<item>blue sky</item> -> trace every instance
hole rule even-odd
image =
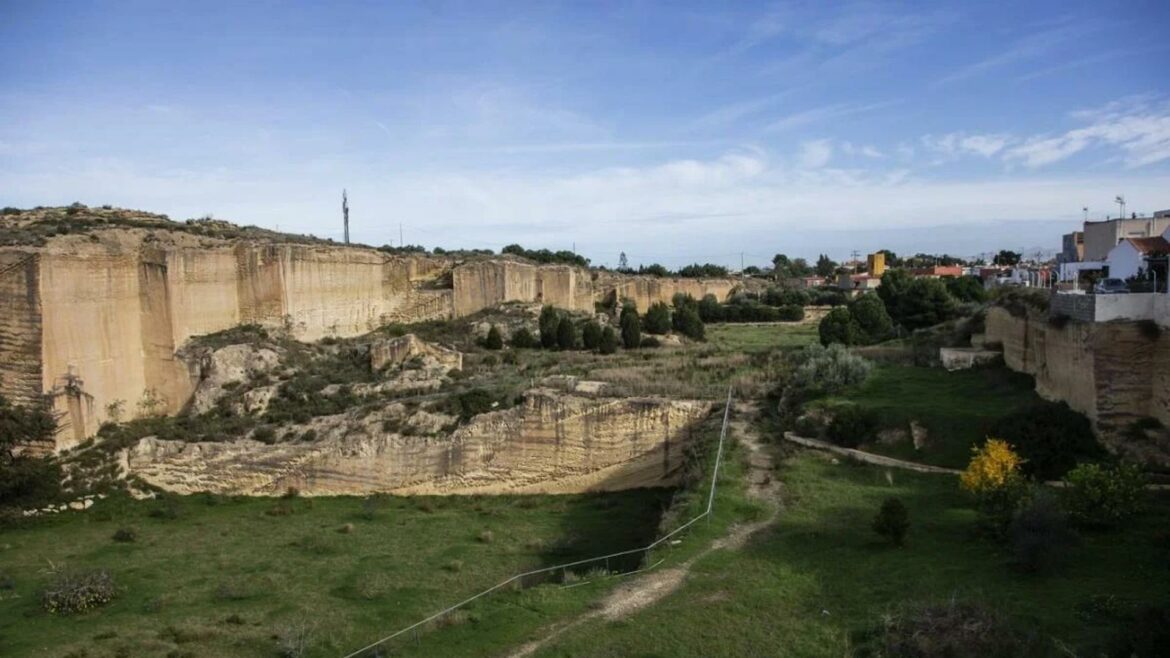
[[[1170,207],[1170,2],[685,3],[127,2],[35,2],[0,0],[0,204],[22,206],[84,202],[156,210],[177,219],[207,215],[339,238],[339,190],[349,188],[354,238],[375,245],[397,240],[400,222],[408,242],[432,246],[572,248],[611,266],[623,250],[633,263],[711,261],[760,263],[778,252],[809,256],[886,248],[971,254],[1002,248],[1057,247],[1060,233],[1075,228],[1086,205],[1094,217],[1117,212],[1113,196],[1125,193],[1132,211]]]

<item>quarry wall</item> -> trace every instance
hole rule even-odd
[[[56,450],[66,449],[92,435],[114,412],[122,421],[150,413],[176,413],[189,401],[199,377],[175,353],[188,339],[248,323],[285,331],[300,341],[361,335],[386,324],[465,316],[506,301],[539,302],[577,311],[592,311],[596,302],[614,296],[633,299],[642,312],[657,300],[669,303],[675,292],[686,292],[698,298],[711,292],[724,301],[736,285],[734,280],[704,280],[622,276],[561,265],[539,265],[503,259],[462,263],[420,255],[397,256],[362,247],[244,242],[202,238],[178,232],[111,229],[98,234],[57,236],[43,247],[0,249],[0,393],[27,404],[49,394],[60,417]]]
[[[562,395],[544,388],[528,392],[523,406],[482,415],[450,435],[426,437],[385,434],[376,419],[363,425],[317,418],[315,428],[321,439],[312,443],[284,443],[271,446],[248,440],[226,443],[189,443],[143,439],[127,459],[132,473],[157,486],[180,493],[207,491],[228,494],[277,495],[293,487],[308,495],[368,494],[374,492],[406,494],[561,493],[675,485],[680,476],[686,448],[697,437],[696,424],[708,415],[710,403],[653,399],[599,399]]]
[[[1024,315],[1016,317],[1003,308],[991,308],[986,317],[986,342],[1002,344],[1004,360],[1009,368],[1035,376],[1037,393],[1047,399],[1066,402],[1073,409],[1090,417],[1103,440],[1115,449],[1126,451],[1126,431],[1133,422],[1144,417],[1152,417],[1170,426],[1170,338],[1164,329],[1160,331],[1138,322],[1123,321],[1090,323],[1071,321],[1062,324],[1048,322],[1046,313],[1030,310]]]

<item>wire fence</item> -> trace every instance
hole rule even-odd
[[[700,513],[673,530],[645,546],[561,564],[526,571],[515,575],[465,599],[384,637],[347,655],[342,658],[355,658],[366,655],[389,642],[406,634],[419,629],[485,596],[515,583],[521,583],[534,576],[602,562],[606,563],[606,570],[611,559],[623,557],[645,552],[648,557],[649,552],[704,518],[709,518],[713,513],[718,473],[722,458],[724,442],[727,434],[732,399],[733,385],[729,385],[727,398],[711,479],[711,483],[706,508]],[[648,570],[659,565],[660,561],[642,570]]]

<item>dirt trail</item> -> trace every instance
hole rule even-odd
[[[553,625],[543,630],[541,637],[524,644],[508,654],[508,658],[522,658],[531,655],[565,633],[592,620],[600,618],[610,621],[620,619],[658,602],[681,586],[694,563],[711,552],[718,549],[739,550],[751,536],[774,522],[780,511],[780,483],[772,477],[774,464],[771,454],[762,444],[753,424],[759,412],[755,403],[740,402],[735,404],[729,425],[730,433],[748,453],[748,496],[766,503],[768,514],[758,521],[733,526],[727,534],[679,565],[635,575],[621,584],[610,593],[592,610],[569,621]]]

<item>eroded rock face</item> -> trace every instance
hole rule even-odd
[[[460,352],[418,339],[413,333],[402,336],[378,341],[370,345],[370,368],[377,371],[392,365],[401,366],[416,358],[429,358],[446,369],[462,370],[464,356]]]
[[[130,470],[151,484],[180,493],[207,491],[229,494],[275,495],[292,486],[309,495],[365,494],[379,492],[403,494],[562,493],[673,485],[679,479],[685,448],[696,438],[695,425],[709,413],[710,402],[653,399],[598,399],[560,394],[546,388],[527,392],[523,406],[481,415],[452,433],[432,435],[404,435],[401,429],[386,432],[386,418],[401,411],[401,406],[359,419],[344,415],[316,419],[303,427],[315,430],[316,441],[294,441],[268,445],[246,439],[225,443],[187,443],[144,438],[129,453]],[[425,417],[404,422],[416,432],[442,427],[455,419],[424,411]]]
[[[1043,314],[1032,312],[1018,317],[1001,308],[992,308],[987,315],[986,344],[1002,346],[1004,361],[1009,368],[1035,376],[1037,394],[1047,399],[1066,402],[1071,408],[1089,417],[1103,442],[1114,450],[1143,461],[1170,463],[1170,452],[1160,447],[1162,440],[1138,443],[1132,441],[1131,425],[1140,418],[1151,417],[1170,425],[1170,337],[1165,329],[1154,330],[1136,322],[1085,323],[1072,321],[1060,326],[1049,324]]]
[[[206,349],[191,357],[195,363],[194,368],[198,382],[191,400],[192,411],[197,414],[204,413],[214,408],[219,399],[230,392],[227,387],[244,382],[258,375],[270,372],[280,365],[280,354],[273,349],[245,344],[238,344],[212,350]],[[267,386],[263,391],[251,391],[244,397],[244,408],[250,411],[265,409],[276,388]]]

